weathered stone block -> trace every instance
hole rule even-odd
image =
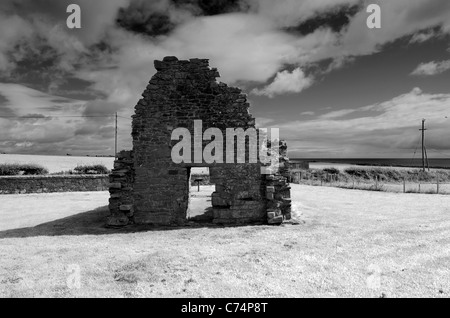
[[[129,204],[122,204],[122,206],[121,204],[119,208],[120,210],[121,211],[129,211],[133,210],[133,205]]]
[[[228,201],[228,200],[224,199],[226,198],[221,197],[220,193],[214,192],[213,192],[211,196],[211,200],[213,208],[214,206],[221,207],[226,207],[230,205]]]
[[[165,63],[161,61],[155,60],[154,62],[154,66],[157,71],[161,71],[167,69],[168,67],[169,66]]]
[[[107,226],[116,227],[128,225],[129,219],[124,215],[122,216],[113,216],[107,217]]]
[[[214,219],[229,219],[233,218],[232,215],[232,211],[228,209],[213,209],[213,215]]]
[[[281,224],[283,221],[283,216],[277,216],[273,218],[268,220],[268,223],[271,224]]]
[[[109,183],[107,186],[111,189],[120,189],[122,187],[121,183],[117,182],[113,182],[115,183]]]
[[[178,61],[178,58],[174,56],[167,56],[163,58],[163,61],[166,62],[174,62]]]

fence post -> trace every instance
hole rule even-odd
[[[439,186],[440,188],[439,180],[439,176],[437,173],[437,193],[438,195],[440,191]]]
[[[421,185],[420,180],[418,186],[419,184],[419,193],[421,193]]]
[[[378,176],[376,176],[375,179],[376,183],[375,184],[375,188],[377,191],[378,187]]]
[[[406,180],[407,179],[403,178],[403,193],[406,193]]]

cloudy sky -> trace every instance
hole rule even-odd
[[[153,60],[169,55],[184,59],[196,57],[210,59],[210,66],[218,68],[223,82],[240,87],[248,94],[252,112],[261,127],[279,127],[281,136],[287,140],[291,157],[319,158],[336,157],[411,157],[419,141],[421,118],[427,118],[427,142],[430,157],[450,157],[450,0],[221,0],[209,1],[203,0],[1,0],[0,8],[0,152],[46,154],[114,154],[114,112],[119,112],[119,149],[131,149],[131,116],[143,90],[154,73]],[[66,8],[71,2],[81,6],[81,29],[68,30]],[[381,29],[369,29],[365,23],[369,14],[365,10],[371,2],[381,6]]]

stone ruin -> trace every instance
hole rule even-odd
[[[273,175],[261,174],[261,163],[218,163],[208,164],[204,160],[200,163],[174,163],[171,157],[171,149],[178,141],[170,139],[173,129],[185,126],[194,135],[194,120],[202,120],[202,132],[211,127],[219,128],[225,134],[226,128],[255,128],[255,120],[248,111],[249,105],[245,94],[238,88],[231,87],[215,80],[220,76],[217,69],[209,67],[208,59],[179,60],[175,57],[166,57],[161,61],[155,60],[154,65],[157,72],[151,79],[135,108],[132,124],[133,150],[118,152],[110,178],[110,190],[108,226],[124,226],[129,224],[182,225],[188,221],[186,215],[190,194],[190,173],[192,167],[208,167],[210,171],[210,180],[215,186],[215,190],[212,194],[212,211],[211,222],[218,224],[279,224],[290,217],[291,208],[287,151],[286,142],[280,141],[279,153],[280,157],[279,170]],[[203,141],[203,147],[210,142]]]

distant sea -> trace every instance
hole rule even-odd
[[[409,159],[394,158],[372,159],[341,158],[337,159],[329,158],[304,158],[306,159],[298,158],[290,158],[290,162],[299,161],[303,161],[316,162],[318,163],[323,162],[341,164],[363,165],[366,166],[383,166],[406,167],[422,167],[422,162],[421,158]],[[432,158],[428,159],[430,168],[439,168],[450,169],[450,159],[443,159]]]

